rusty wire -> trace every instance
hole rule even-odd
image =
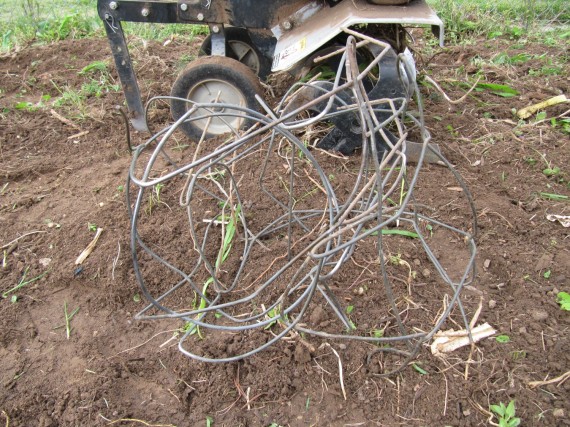
[[[415,190],[431,138],[423,123],[423,114],[413,64],[400,54],[401,71],[409,91],[407,96],[391,99],[369,100],[364,81],[391,48],[382,42],[362,38],[352,32],[344,49],[338,51],[339,63],[334,83],[326,87],[314,81],[294,85],[274,111],[264,104],[265,114],[241,107],[217,103],[189,105],[188,112],[174,124],[167,126],[134,151],[128,182],[135,189],[131,215],[131,245],[136,279],[149,303],[136,317],[140,319],[176,318],[185,322],[178,349],[193,359],[210,362],[233,362],[253,355],[298,331],[329,340],[350,340],[372,343],[369,359],[379,352],[398,354],[402,360],[382,374],[393,374],[407,365],[442,326],[454,308],[458,308],[468,331],[469,323],[459,296],[463,287],[473,280],[476,248],[473,238],[476,229],[474,208],[468,191],[458,174],[441,154],[433,152],[451,173],[464,194],[472,221],[469,232],[427,215],[416,201]],[[389,227],[409,230],[417,235],[418,248],[430,260],[450,301],[428,330],[408,326],[409,319],[402,316],[399,306],[402,301],[387,270],[389,264],[383,233]],[[373,336],[355,326],[331,283],[360,247],[374,247],[379,266],[377,274],[389,323],[394,324],[380,336]],[[337,115],[356,116],[362,135],[361,161],[349,194],[341,196],[334,191],[333,178],[318,162],[310,148],[297,135],[309,126],[327,123]],[[192,160],[177,163],[165,154],[174,144],[174,135],[181,123],[212,119],[243,117],[256,122],[248,131],[228,129],[229,135],[217,143],[201,142]],[[467,255],[458,277],[452,277],[441,264],[426,233],[426,223],[456,236],[463,242]],[[178,203],[151,212],[145,212],[145,205],[159,189],[179,196]],[[325,331],[307,322],[316,305],[339,321]],[[423,145],[416,166],[410,169],[406,152],[411,127]],[[375,44],[376,58],[364,67],[358,63],[356,45]],[[309,102],[299,103],[299,95],[308,90],[315,94]],[[267,222],[255,221],[259,209],[273,217]],[[415,96],[417,112],[410,115],[407,107]],[[233,341],[239,341],[247,351],[233,351]],[[319,104],[319,113],[303,114]],[[216,339],[226,344],[216,349]],[[260,276],[258,264],[264,263]]]

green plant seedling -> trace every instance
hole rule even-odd
[[[88,223],[88,230],[91,232],[96,232],[98,227],[97,228],[97,224],[93,223]]]
[[[162,204],[169,208],[168,204],[161,200],[162,188],[164,188],[164,184],[158,182],[152,189],[151,193],[149,194],[147,212],[150,215],[156,206]]]
[[[539,195],[543,198],[557,201],[561,201],[568,200],[570,197],[568,196],[563,195],[559,194],[551,193],[540,192]]]
[[[566,292],[559,292],[557,295],[557,301],[560,305],[560,308],[565,311],[570,311],[570,295]]]
[[[570,118],[552,118],[550,121],[552,128],[556,128],[560,127],[563,134],[570,134]]]
[[[549,279],[551,275],[551,270],[548,270],[543,273],[543,277],[546,279]]]
[[[76,315],[80,308],[76,308],[73,312],[69,313],[68,312],[67,306],[67,302],[64,302],[64,312],[65,320],[66,336],[68,340],[70,337],[72,328],[71,327],[71,322],[72,318]]]
[[[34,282],[40,279],[48,273],[48,271],[45,272],[29,280],[25,280],[30,267],[26,267],[22,277],[16,286],[2,293],[2,298],[7,298],[8,295]]]
[[[373,329],[371,333],[371,335],[375,338],[382,338],[384,335],[384,329]]]
[[[232,211],[228,218],[221,214],[217,218],[220,222],[228,221],[227,225],[223,228],[222,237],[222,244],[219,249],[215,264],[215,272],[217,273],[222,265],[226,260],[230,254],[235,234],[237,230],[238,219],[241,212],[241,205],[238,204]],[[214,282],[214,277],[210,276],[205,282],[203,286],[202,293],[205,296],[210,284]],[[199,308],[200,311],[206,308],[207,302],[205,298],[201,298]],[[201,338],[200,330],[197,326],[195,330]],[[202,315],[198,315],[199,319]],[[225,207],[227,203],[223,205]]]
[[[91,73],[96,71],[103,72],[107,72],[108,68],[107,69],[108,66],[106,61],[94,61],[83,68],[78,74],[83,75]]]
[[[269,329],[278,322],[282,322],[279,308],[276,306],[267,312],[267,317],[268,315],[269,319],[274,319],[267,325],[266,325],[264,329]],[[284,317],[287,318],[286,314]]]
[[[537,160],[532,157],[525,157],[524,160],[528,165],[533,166],[537,163]]]
[[[497,418],[499,422],[499,427],[515,427],[519,426],[521,422],[520,418],[515,417],[515,403],[513,399],[506,407],[501,401],[499,405],[491,405],[490,410],[494,413]]]
[[[354,310],[354,306],[352,305],[350,305],[346,307],[346,314],[350,315],[353,311]]]
[[[206,427],[212,427],[213,423],[213,418],[209,416],[207,416],[206,419]]]
[[[510,337],[507,335],[500,335],[496,337],[496,341],[500,343],[506,343],[510,342]]]
[[[429,373],[418,365],[419,364],[414,363],[413,362],[412,366],[416,371],[422,375],[426,375]]]
[[[543,174],[547,176],[556,176],[560,174],[560,168],[556,167],[552,168],[546,168],[543,170]]]
[[[505,85],[489,83],[478,83],[476,88],[487,90],[494,94],[498,96],[507,98],[512,97],[519,95],[519,92],[509,86]]]
[[[516,350],[518,351],[514,351],[510,354],[512,354],[512,359],[516,361],[516,360],[525,359],[527,356],[527,352],[524,350]]]

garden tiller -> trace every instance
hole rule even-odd
[[[259,81],[267,78],[270,73],[287,71],[300,79],[316,67],[317,63],[346,44],[346,29],[355,29],[366,36],[390,44],[391,52],[383,56],[378,66],[378,80],[366,82],[369,99],[410,98],[413,92],[409,76],[415,77],[415,65],[406,45],[408,37],[405,26],[428,25],[443,44],[443,23],[423,0],[182,0],[174,1],[98,0],[98,13],[103,20],[131,117],[131,123],[136,130],[148,131],[142,100],[121,22],[175,23],[208,25],[210,33],[203,43],[200,51],[201,57],[193,61],[181,72],[172,88],[171,112],[174,119],[180,119],[189,110],[187,99],[195,103],[214,103],[238,105],[256,110],[260,109],[256,96],[262,91]],[[358,125],[340,114],[333,121],[333,128],[318,145],[323,148],[333,149],[345,154],[352,152],[362,141]],[[204,136],[211,137],[247,126],[247,119],[236,116],[230,124],[225,119],[190,120],[181,127],[189,137],[197,140]],[[306,102],[314,99],[327,90],[327,82],[320,82],[312,88],[307,88],[298,98]],[[372,43],[361,47],[359,55],[373,58],[379,54]],[[319,104],[312,106],[312,113],[318,114]]]

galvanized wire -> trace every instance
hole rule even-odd
[[[346,45],[340,50],[335,81],[325,84],[316,80],[294,85],[274,110],[259,100],[266,114],[243,107],[220,103],[196,104],[188,100],[188,113],[135,149],[129,173],[129,188],[134,189],[131,216],[131,244],[135,276],[149,304],[135,317],[142,319],[178,318],[186,323],[179,344],[180,351],[196,360],[210,362],[233,362],[255,354],[296,331],[327,339],[353,340],[373,344],[369,359],[379,352],[393,352],[404,360],[382,374],[391,374],[403,368],[438,331],[456,306],[468,331],[469,323],[460,298],[461,289],[474,278],[476,217],[472,199],[460,176],[440,153],[434,151],[462,189],[473,222],[466,231],[425,214],[414,194],[431,138],[423,123],[423,112],[413,64],[405,55],[399,55],[399,69],[406,95],[396,98],[369,99],[365,83],[391,48],[386,44],[351,32]],[[390,226],[414,231],[420,247],[435,269],[450,301],[428,330],[408,326],[397,305],[401,302],[389,273],[383,233]],[[357,329],[330,283],[360,247],[374,247],[379,265],[378,274],[384,295],[385,310],[394,326],[378,337]],[[334,189],[333,180],[316,158],[311,148],[299,138],[309,126],[323,126],[339,118],[354,118],[362,141],[360,164],[349,192],[341,197]],[[214,141],[201,141],[192,160],[175,162],[167,153],[175,144],[176,132],[183,123],[208,124],[211,119],[227,120],[229,134]],[[467,256],[458,279],[450,276],[430,246],[425,224],[449,232],[464,242]],[[317,304],[340,322],[328,332],[307,324],[307,315]],[[178,196],[178,206],[159,207],[163,216],[159,218],[158,208],[145,213],[145,203],[156,196],[158,187]],[[406,153],[411,130],[423,145],[416,166],[410,168]],[[375,52],[374,59],[365,65],[358,64],[357,43]],[[228,343],[218,351],[202,344],[236,339],[239,335],[241,352]],[[239,117],[256,123],[246,131],[232,128],[228,123]],[[173,247],[163,247],[170,243],[164,229],[154,229],[168,225]],[[260,212],[272,218],[260,223],[255,219]],[[407,110],[415,98],[415,115]]]

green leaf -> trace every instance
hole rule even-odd
[[[18,299],[18,296],[16,295],[12,295],[11,299],[11,303],[16,303]]]
[[[419,238],[419,236],[417,233],[405,230],[395,229],[384,229],[383,227],[382,231],[382,235],[398,235],[411,238]],[[375,231],[371,233],[371,236],[377,236],[379,231]]]
[[[511,418],[513,419],[509,420],[509,427],[517,427],[519,426],[521,422],[520,418]]]
[[[413,368],[422,375],[426,375],[429,373],[418,365],[419,364],[414,363],[413,365],[412,363]]]
[[[515,415],[515,401],[513,400],[511,400],[506,408],[505,414],[507,418],[513,418]]]
[[[543,276],[545,279],[549,279],[551,275],[551,270],[546,270],[548,271],[544,272]]]
[[[508,98],[517,96],[518,95],[507,92],[498,92],[492,91],[491,93],[501,97]]]
[[[477,87],[485,89],[496,95],[504,97],[511,97],[519,95],[519,92],[509,86],[505,85],[489,83],[478,83]]]
[[[507,335],[500,335],[496,337],[496,341],[500,343],[506,343],[510,342],[510,337]]]
[[[105,62],[101,61],[96,61],[84,67],[78,74],[83,75],[93,71],[100,71],[102,72],[107,71],[107,65]]]
[[[557,301],[560,305],[562,310],[566,311],[570,311],[570,295],[566,292],[559,292],[557,295]]]
[[[559,167],[556,167],[552,168],[547,168],[543,170],[543,174],[547,176],[555,176],[559,174],[560,173],[560,169]]]
[[[15,109],[20,110],[29,110],[33,108],[33,104],[30,102],[18,102],[14,107]]]
[[[500,405],[491,405],[490,407],[491,411],[496,413],[500,418],[504,417],[506,407],[505,409],[505,407],[503,403],[501,401]]]
[[[539,121],[543,120],[547,117],[547,113],[545,111],[541,111],[536,114],[536,120]]]
[[[347,305],[346,312],[347,314],[351,314],[353,312],[354,308],[354,306],[350,305],[348,307]]]
[[[384,335],[384,329],[374,329],[372,332],[374,338],[382,338]]]
[[[569,199],[569,196],[562,195],[558,194],[541,192],[540,191],[539,195],[544,198],[552,200],[560,201]]]

